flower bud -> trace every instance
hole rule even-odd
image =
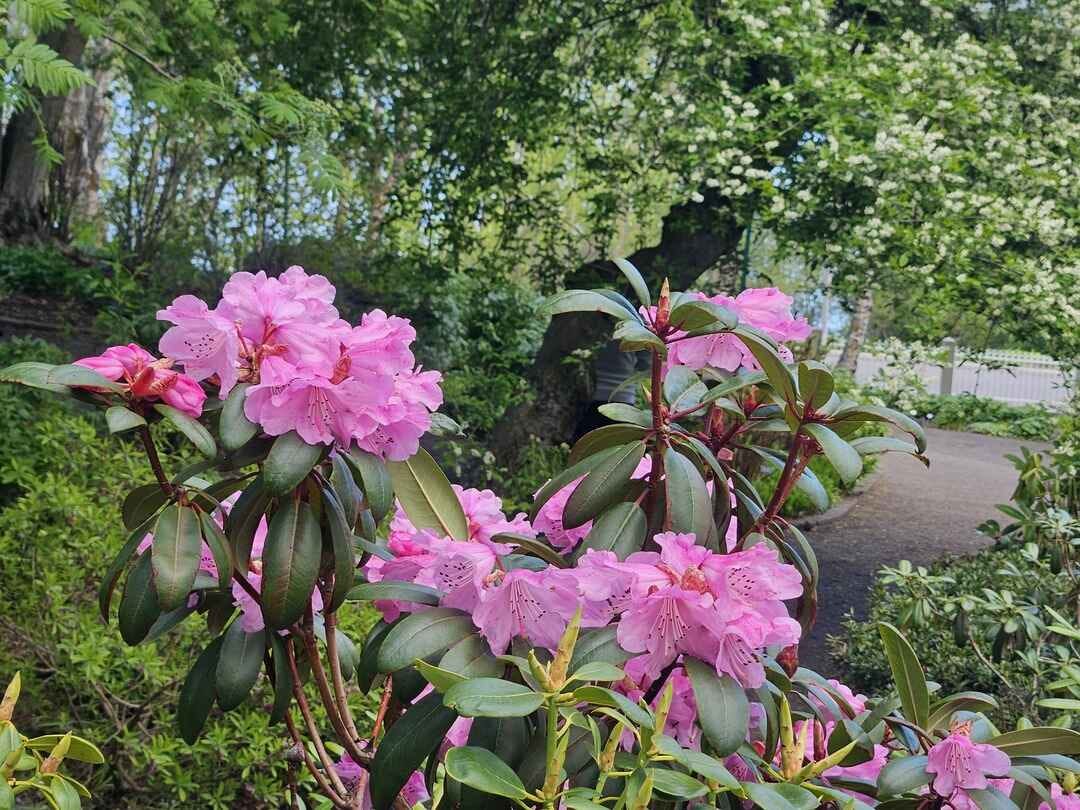
[[[51,774],[57,772],[68,752],[71,742],[71,732],[68,732],[56,745],[52,750],[48,757],[44,760],[39,769],[40,773],[45,774]]]
[[[546,692],[554,692],[558,689],[553,683],[547,669],[539,661],[536,656],[534,650],[529,650],[527,657],[529,667],[532,674],[539,684],[542,690]]]
[[[15,706],[18,700],[21,690],[21,676],[17,671],[6,689],[3,697],[0,701],[0,723],[8,722],[12,718]]]
[[[799,667],[798,645],[794,644],[788,646],[781,650],[776,659],[788,677],[793,678]]]
[[[553,660],[549,668],[550,678],[555,689],[561,689],[565,683],[571,658],[578,639],[582,612],[579,606],[567,627],[559,643]]]

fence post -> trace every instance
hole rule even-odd
[[[945,355],[942,366],[940,382],[940,395],[947,396],[952,394],[954,372],[956,357],[956,349],[957,343],[956,339],[950,336],[945,338],[942,342]]]

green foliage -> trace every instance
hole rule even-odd
[[[1055,413],[1039,405],[1015,405],[987,398],[966,394],[947,396],[929,395],[914,398],[908,413],[932,426],[953,430],[961,430],[998,436],[1047,441],[1052,441],[1057,433],[1058,418]]]
[[[277,807],[285,770],[283,727],[267,727],[266,715],[273,696],[267,685],[258,686],[249,707],[216,717],[193,747],[181,742],[176,731],[175,704],[182,679],[205,641],[193,625],[182,626],[157,643],[128,648],[112,626],[104,626],[97,614],[96,586],[87,572],[104,570],[125,539],[115,506],[134,485],[145,481],[147,473],[123,441],[103,435],[102,420],[44,393],[2,385],[0,389],[0,421],[5,427],[0,445],[0,480],[5,488],[0,517],[0,629],[0,681],[10,678],[21,662],[28,705],[34,705],[33,719],[24,725],[35,733],[52,733],[70,728],[100,744],[110,764],[93,769],[77,766],[72,773],[88,783],[100,807],[163,810],[197,804],[210,808]],[[1,343],[0,364],[60,354],[36,340]],[[374,620],[371,610],[343,612],[342,625],[350,635],[361,636]],[[361,722],[371,723],[375,707],[368,700],[359,704]],[[176,466],[195,457],[189,449],[184,455],[169,452],[165,462]]]

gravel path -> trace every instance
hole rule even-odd
[[[858,618],[866,617],[868,592],[879,566],[908,559],[917,564],[926,564],[948,554],[967,554],[988,542],[974,530],[984,520],[998,515],[995,504],[1007,502],[1016,482],[1016,472],[1004,454],[1017,452],[1022,444],[1036,449],[1042,444],[959,432],[928,429],[928,455],[932,462],[929,470],[911,457],[895,453],[884,454],[866,491],[819,518],[807,535],[817,554],[823,576],[819,596],[821,606],[816,626],[799,648],[801,662],[828,675],[833,669],[827,659],[825,637],[841,633],[841,619],[852,609]]]

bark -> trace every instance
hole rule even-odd
[[[847,338],[836,368],[842,369],[854,374],[857,368],[858,358],[868,332],[872,315],[873,301],[873,294],[867,291],[858,302],[852,317]]]
[[[610,318],[590,313],[568,313],[552,318],[527,379],[535,395],[532,401],[509,409],[493,431],[490,440],[497,457],[504,463],[511,463],[533,434],[553,443],[570,441],[577,423],[591,397],[591,377],[567,362],[578,351],[592,347],[610,338],[613,326]],[[670,278],[673,290],[685,288],[707,270],[722,263],[729,279],[734,280],[738,267],[738,247],[742,229],[735,220],[725,199],[711,192],[704,203],[683,205],[672,209],[665,219],[660,244],[637,251],[628,258],[644,275],[655,295],[663,278]],[[621,275],[611,262],[586,262],[563,281],[566,288],[624,287]]]
[[[106,71],[95,71],[93,84],[86,85],[65,96],[36,96],[41,121],[30,106],[14,114],[4,131],[0,155],[0,237],[12,241],[31,241],[50,236],[65,238],[73,221],[94,218],[99,212],[98,192],[111,107],[106,94],[112,76]],[[87,40],[73,22],[43,35],[40,40],[73,64],[81,67],[88,58]],[[34,142],[42,133],[42,126],[53,148],[64,156],[60,166],[51,167],[41,160]]]

